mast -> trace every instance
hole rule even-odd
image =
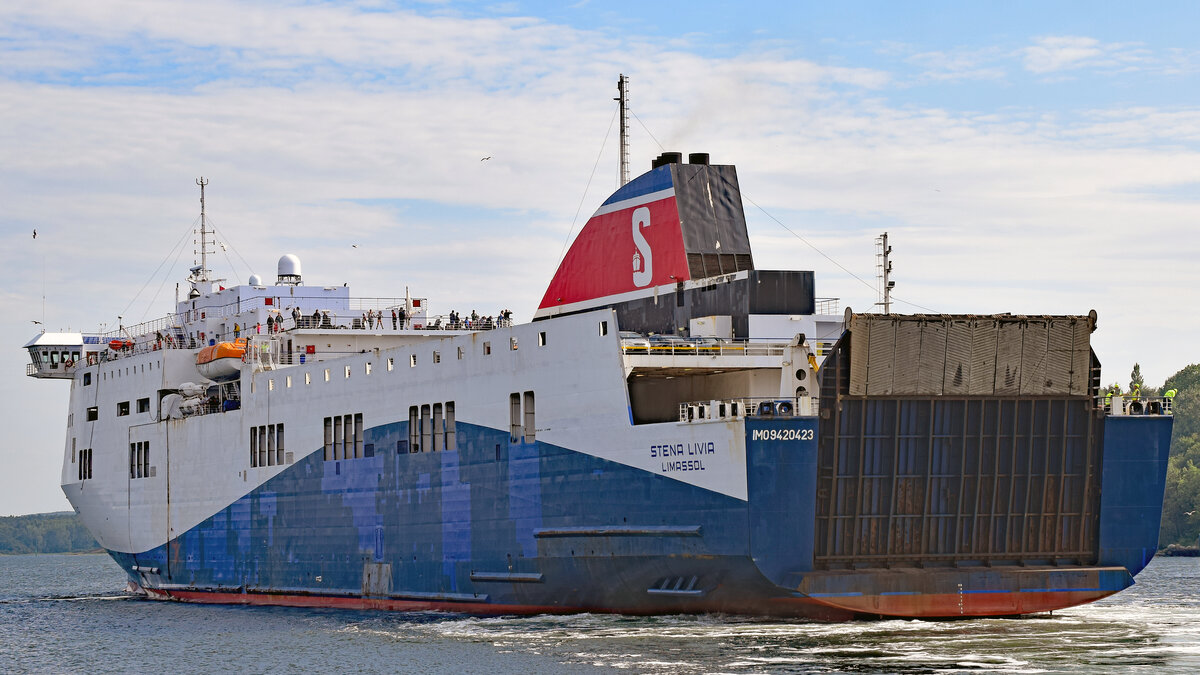
[[[200,268],[197,273],[197,281],[209,281],[209,272],[206,261],[207,255],[207,237],[206,222],[205,199],[205,186],[210,182],[202,176],[195,181],[200,188],[201,219],[200,224]]]
[[[620,73],[618,84],[619,97],[615,100],[619,101],[620,124],[620,146],[619,150],[620,164],[620,186],[623,186],[629,182],[628,135],[628,78]]]
[[[890,314],[891,292],[895,285],[895,281],[891,280],[892,265],[890,259],[891,247],[888,242],[888,234],[885,232],[876,239],[877,254],[876,252],[878,274],[881,284],[882,301],[876,304],[883,305],[883,314]]]

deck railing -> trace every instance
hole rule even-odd
[[[751,397],[685,402],[679,403],[679,422],[700,422],[714,420],[746,418],[785,418],[799,416],[812,416],[818,413],[818,398],[805,396],[803,397]]]

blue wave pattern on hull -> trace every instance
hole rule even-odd
[[[750,554],[752,536],[758,549],[777,548],[768,528],[748,521],[762,517],[777,521],[789,509],[788,523],[811,523],[814,445],[804,444],[807,461],[780,466],[777,453],[799,453],[802,443],[751,443],[752,482],[772,499],[753,515],[746,502],[630,467],[544,443],[510,443],[508,432],[459,423],[457,451],[410,454],[397,452],[398,441],[407,437],[407,422],[366,429],[365,442],[373,457],[325,462],[321,452],[314,453],[168,544],[137,555],[113,554],[126,569],[158,567],[163,587],[274,593],[448,597],[509,605],[638,611],[704,609],[742,610],[754,599],[790,595],[763,577]],[[816,420],[794,419],[770,424],[816,429]],[[371,564],[388,579],[367,588]],[[795,541],[790,535],[780,553],[792,554]],[[811,552],[811,534],[798,540]]]

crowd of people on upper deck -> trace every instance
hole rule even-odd
[[[120,338],[112,340],[114,355],[163,349],[194,349],[215,342],[238,339],[244,336],[281,333],[294,329],[338,329],[385,330],[390,323],[391,330],[489,330],[512,325],[512,311],[504,308],[495,315],[481,315],[475,310],[465,317],[455,309],[445,316],[436,316],[422,324],[414,323],[414,318],[409,316],[404,307],[391,307],[390,311],[370,309],[346,321],[346,316],[327,310],[314,310],[311,315],[305,315],[297,306],[290,308],[290,326],[286,323],[283,312],[272,313],[262,322],[244,326],[239,322],[234,322],[231,330],[232,336],[225,334],[206,334],[202,332],[182,333],[178,327],[162,330],[128,339]]]

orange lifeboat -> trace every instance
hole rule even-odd
[[[248,340],[242,337],[232,342],[221,342],[202,348],[196,356],[196,366],[201,375],[211,380],[217,381],[233,379],[239,376]]]

